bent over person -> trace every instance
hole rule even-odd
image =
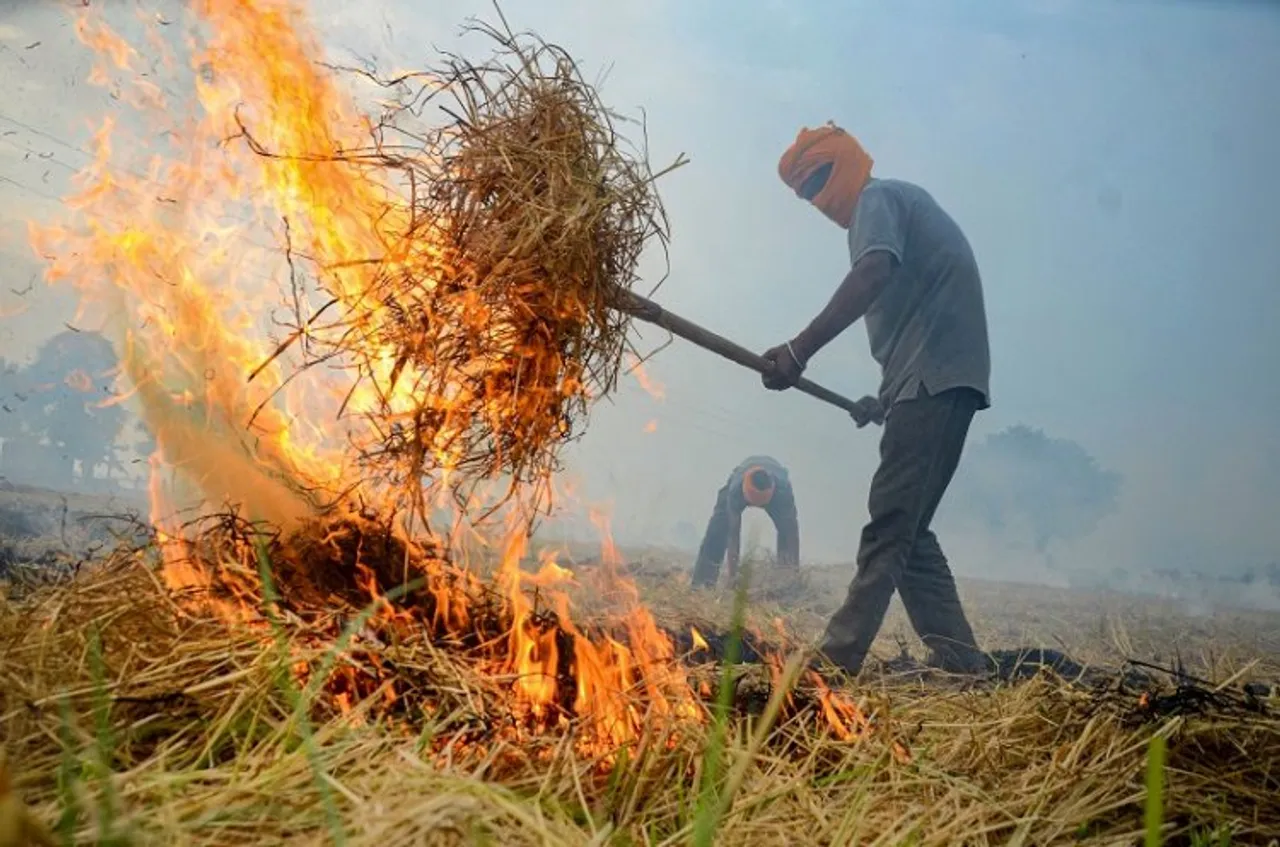
[[[737,465],[720,491],[696,560],[692,578],[693,586],[704,587],[714,585],[718,579],[722,558],[725,562],[731,579],[736,575],[740,554],[742,512],[749,507],[762,508],[770,517],[775,527],[778,565],[785,568],[798,568],[799,554],[798,518],[795,499],[788,472],[777,460],[767,456],[752,456]]]
[[[880,462],[869,487],[869,520],[862,530],[855,575],[844,601],[827,625],[821,649],[827,659],[857,674],[882,623],[894,589],[899,591],[911,623],[929,650],[931,664],[954,671],[978,671],[985,667],[946,559],[930,524],[958,465],[973,415],[989,406],[990,357],[983,291],[976,259],[962,230],[925,189],[906,181],[872,178],[872,160],[856,139],[831,123],[817,130],[803,129],[779,162],[779,175],[790,188],[847,232],[851,268],[824,309],[799,334],[763,354],[771,365],[762,378],[767,389],[782,390],[794,385],[813,356],[857,320],[864,317],[872,355],[883,371],[877,410],[852,413],[859,426],[883,416]]]

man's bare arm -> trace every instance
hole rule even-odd
[[[849,272],[825,307],[791,343],[792,350],[802,367],[819,351],[865,314],[889,282],[896,267],[896,258],[887,250],[876,250],[865,255]]]

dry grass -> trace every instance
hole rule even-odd
[[[30,587],[55,581],[74,571],[86,558],[115,546],[120,538],[130,536],[139,525],[137,516],[144,513],[145,504],[125,493],[118,495],[63,493],[27,485],[16,484],[0,479],[0,583],[8,582],[10,596],[20,595]]]
[[[190,617],[159,586],[143,557],[135,556],[0,611],[0,732],[19,793],[38,818],[78,843],[195,844],[299,843],[398,844],[683,844],[692,842],[712,720],[701,724],[650,719],[639,742],[615,759],[574,747],[571,729],[531,732],[512,710],[511,677],[488,672],[450,647],[408,630],[390,644],[355,636],[327,676],[321,671],[336,642],[334,627],[285,614],[277,632]],[[1141,722],[1131,700],[1071,688],[1048,677],[994,689],[928,684],[870,676],[851,689],[878,727],[864,739],[840,742],[809,709],[783,716],[749,754],[760,716],[738,713],[726,725],[725,768],[739,782],[714,837],[723,844],[965,844],[1132,843],[1141,838],[1147,741],[1157,732],[1169,738],[1165,828],[1173,843],[1229,843],[1202,839],[1230,832],[1230,843],[1264,843],[1279,837],[1280,721],[1247,713],[1221,713]],[[690,596],[674,576],[651,563],[638,574],[662,619],[687,620],[680,607],[697,607],[708,632],[728,620],[719,595]],[[400,705],[390,706],[384,690],[343,689],[354,665],[377,663],[401,683]],[[786,603],[802,617],[828,598],[819,574]],[[764,580],[753,613],[766,627],[775,612],[767,595],[797,590]],[[1087,629],[1062,632],[1082,649],[1098,637]],[[343,690],[355,695],[349,714],[334,706]],[[325,687],[298,688],[325,675]],[[306,662],[311,674],[289,673]]]

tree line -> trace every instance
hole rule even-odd
[[[122,435],[138,426],[135,417],[129,414],[112,388],[119,363],[111,343],[98,332],[67,330],[48,338],[29,363],[21,364],[0,358],[0,476],[7,480],[65,490],[80,488],[99,489],[115,487],[133,475],[126,463],[128,454],[147,456],[154,446],[147,434],[139,431],[133,445],[122,445]]]

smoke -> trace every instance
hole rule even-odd
[[[1280,608],[1280,562],[1266,562],[1238,565],[1204,556],[1189,562],[1154,547],[1139,557],[1110,548],[1100,528],[1120,513],[1125,476],[1104,466],[1081,444],[1020,423],[993,434],[970,448],[940,509],[939,520],[953,557],[965,563],[968,574],[1087,588],[1152,594],[1179,599],[1190,612],[1206,613],[1217,606]]]
[[[1093,533],[1101,520],[1118,510],[1122,474],[1102,468],[1094,457],[1081,445],[1069,439],[1049,437],[1044,431],[1024,425],[1016,425],[988,436],[985,441],[972,447],[957,474],[948,500],[956,520],[1008,542],[1029,546],[1038,554],[1047,555],[1052,544],[1069,544]]]
[[[47,339],[30,363],[0,362],[0,474],[12,481],[69,489],[115,488],[114,479],[128,474],[118,455],[118,442],[129,418],[114,393],[114,375],[119,363],[109,342],[96,332],[66,330]]]

